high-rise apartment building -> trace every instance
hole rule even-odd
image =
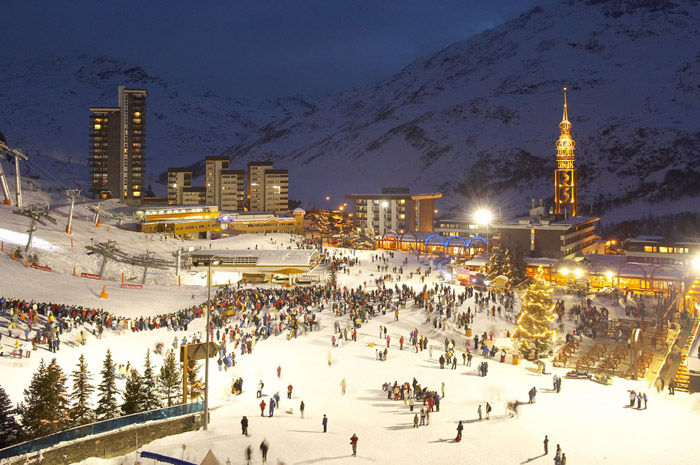
[[[120,155],[121,121],[119,108],[103,107],[91,107],[90,112],[90,154],[89,163],[92,175],[92,191],[94,199],[105,199],[119,196],[120,188]]]
[[[92,196],[97,199],[115,198],[124,203],[131,204],[140,204],[143,196],[145,181],[146,95],[146,89],[128,89],[123,86],[118,86],[118,107],[90,107],[90,163],[92,170]]]
[[[219,209],[226,212],[242,212],[244,209],[244,178],[245,174],[243,170],[231,170],[225,169],[220,171],[221,199],[221,203]]]
[[[173,205],[183,205],[183,188],[192,187],[192,168],[168,168],[168,204]]]
[[[264,200],[263,211],[275,214],[279,214],[288,211],[288,170],[284,169],[267,169],[264,174]]]
[[[206,197],[207,191],[206,187],[184,187],[183,190],[183,198],[182,205],[205,205],[206,201]]]
[[[209,205],[215,205],[221,207],[221,171],[229,169],[230,161],[228,157],[218,156],[210,156],[205,158],[205,176],[206,198],[206,203]]]
[[[273,162],[269,161],[265,161],[261,162],[248,162],[248,169],[247,193],[248,203],[248,210],[252,212],[265,212],[265,172],[273,168]]]

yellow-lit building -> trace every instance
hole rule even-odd
[[[219,232],[219,211],[217,206],[194,205],[172,206],[166,206],[138,209],[135,214],[140,223],[140,231],[146,233],[154,233],[170,235],[176,237],[199,238],[209,237],[212,233]]]
[[[219,219],[222,236],[242,234],[288,233],[291,234],[303,234],[304,230],[304,218],[305,214],[304,210],[297,208],[292,212],[291,216],[285,215],[280,215],[253,213],[239,213],[221,216]]]

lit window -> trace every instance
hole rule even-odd
[[[653,251],[653,247],[651,246],[644,246],[644,252],[651,252]]]
[[[101,129],[101,124],[95,124],[94,127],[95,130],[97,130]]]
[[[660,253],[667,253],[672,252],[672,248],[670,251],[668,247],[660,247],[659,250]]]
[[[137,112],[134,113],[135,118],[136,117],[140,117],[141,115],[141,113],[137,111]]]

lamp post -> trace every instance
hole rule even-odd
[[[210,334],[210,328],[211,296],[211,269],[212,263],[217,266],[220,262],[212,257],[208,260],[207,285],[207,296],[206,329],[206,344],[205,375],[204,411],[204,422],[203,429],[208,430],[209,414],[209,386],[208,382],[209,364]]]
[[[493,214],[488,210],[484,209],[480,209],[475,213],[474,218],[477,224],[486,226],[486,249],[487,255],[490,251],[489,230],[489,226],[493,219]]]

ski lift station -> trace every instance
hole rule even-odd
[[[301,283],[309,278],[303,275],[315,269],[319,262],[320,256],[318,250],[289,250],[196,250],[189,254],[188,264],[191,270],[207,271],[211,265],[212,284],[224,284],[241,280],[258,283]]]

